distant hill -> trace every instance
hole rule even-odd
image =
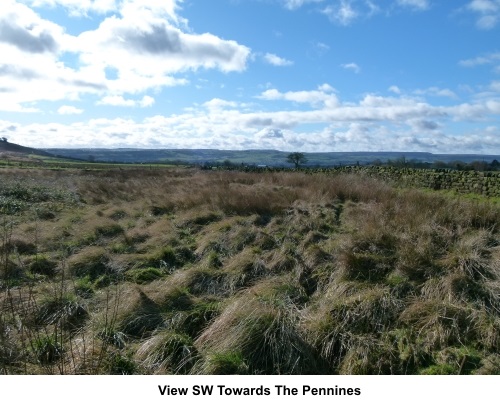
[[[155,163],[208,164],[228,162],[233,164],[279,166],[293,166],[287,163],[288,152],[273,150],[229,150],[207,149],[141,149],[127,148],[115,149],[93,148],[78,148],[70,149],[60,148],[38,149],[24,146],[9,142],[4,138],[0,138],[0,155],[26,159],[33,155],[100,162],[135,163]],[[309,153],[305,154],[308,160],[307,166],[331,166],[359,164],[363,165],[379,161],[384,162],[404,159],[409,162],[427,163],[460,161],[466,163],[477,161],[491,162],[496,159],[500,161],[500,156],[496,155],[462,154],[434,154],[426,152],[331,152]]]
[[[46,151],[29,147],[22,146],[18,144],[12,143],[7,141],[6,138],[0,138],[0,154],[17,155],[30,155],[49,156],[53,156],[52,154]]]
[[[103,149],[96,148],[80,149],[58,149],[44,149],[52,154],[63,157],[90,160],[98,162],[141,163],[176,163],[199,164],[230,161],[234,164],[249,164],[273,166],[288,166],[286,159],[289,152],[273,150],[228,150],[206,149]],[[498,155],[456,154],[435,154],[424,152],[328,152],[324,153],[306,153],[309,166],[330,166],[356,164],[367,164],[379,160],[383,162],[404,158],[408,161],[427,162],[432,163],[438,161],[446,162],[459,161],[467,163],[478,161],[490,162],[496,159],[500,159]]]

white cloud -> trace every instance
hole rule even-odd
[[[401,94],[401,91],[399,87],[394,85],[390,86],[388,90],[393,93],[398,94],[398,95]]]
[[[112,2],[57,0],[24,0],[32,6],[61,6],[84,13],[118,11],[104,18],[98,27],[73,36],[66,33],[65,28],[42,18],[26,5],[13,0],[3,0],[0,16],[0,90],[0,111],[38,112],[37,102],[42,101],[78,100],[86,94],[96,95],[102,100],[108,97],[122,96],[122,100],[114,100],[119,104],[130,105],[124,95],[144,92],[150,89],[158,90],[162,87],[184,85],[188,82],[182,75],[187,71],[195,71],[199,69],[215,69],[223,72],[240,71],[245,69],[251,50],[233,40],[226,40],[209,33],[197,34],[185,27],[186,21],[176,14],[179,1],[171,0],[123,0],[119,2]],[[138,106],[149,106],[154,100],[146,98]],[[112,68],[116,73],[111,79],[106,72]],[[74,61],[67,65],[68,56]]]
[[[148,96],[144,96],[141,100],[127,99],[120,95],[109,95],[111,96],[106,96],[96,103],[98,105],[106,105],[122,107],[149,107],[153,105],[155,101],[152,97]]]
[[[107,18],[101,23],[98,29],[82,33],[78,38],[78,49],[81,54],[81,59],[85,64],[112,67],[119,71],[134,72],[144,77],[158,76],[180,72],[190,69],[195,70],[199,68],[214,68],[227,72],[244,70],[250,50],[234,41],[221,39],[209,33],[199,35],[184,32],[169,23],[165,20],[154,15],[148,10],[141,14],[119,18],[115,16]]]
[[[361,68],[355,63],[345,63],[347,64],[343,64],[340,66],[347,70],[350,70],[357,74],[361,72]]]
[[[113,0],[22,0],[26,3],[29,3],[34,7],[51,6],[49,7],[61,6],[69,10],[71,15],[76,16],[83,16],[91,12],[102,14],[117,10],[117,1]]]
[[[414,9],[421,10],[425,10],[429,8],[430,7],[429,0],[397,0],[398,5],[405,7],[410,7]]]
[[[485,65],[496,65],[493,67],[493,71],[500,74],[500,52],[494,52],[485,55],[470,59],[467,59],[459,61],[459,65],[470,68]]]
[[[316,90],[285,92],[274,89],[262,93],[260,97],[261,103],[278,100],[309,105],[307,109],[281,109],[272,111],[247,105],[244,113],[242,104],[231,100],[213,99],[185,113],[167,116],[159,115],[140,120],[126,119],[94,119],[69,125],[55,124],[23,124],[12,122],[0,122],[0,133],[15,142],[42,147],[84,147],[90,144],[100,147],[133,147],[200,148],[241,149],[262,148],[289,150],[319,151],[332,150],[429,150],[447,153],[466,152],[500,153],[500,139],[493,125],[489,124],[483,129],[476,129],[472,132],[461,126],[448,126],[448,122],[483,122],[500,114],[500,102],[496,97],[482,99],[475,102],[444,106],[433,106],[419,99],[404,97],[386,97],[370,94],[355,102],[343,103],[333,94],[334,89],[325,83]],[[318,128],[307,131],[300,129],[310,124]],[[497,89],[498,83],[493,81],[490,86],[491,90]]]
[[[390,15],[394,8],[397,7],[414,11],[424,11],[431,8],[431,0],[395,0],[383,2],[379,0],[335,0],[329,2],[318,11],[327,16],[333,22],[340,25],[347,26],[351,25],[355,21],[361,19],[366,19],[378,14],[382,13],[386,15]],[[320,2],[323,0],[282,0],[285,7],[291,10],[298,9],[307,3]],[[488,1],[498,1],[496,0],[485,0]]]
[[[367,0],[337,0],[337,1],[324,7],[321,12],[329,18],[333,22],[345,26],[351,25],[356,20],[369,18],[377,14],[381,11],[381,7],[375,1]]]
[[[301,7],[305,4],[312,3],[318,3],[324,1],[322,0],[282,0],[282,1],[284,5],[287,9],[293,10],[297,9]]]
[[[341,0],[339,3],[330,5],[324,8],[322,11],[330,20],[344,26],[350,25],[354,20],[358,18],[360,14],[354,7],[353,0]]]
[[[459,97],[452,90],[448,89],[443,89],[436,87],[428,87],[430,88],[422,89],[418,89],[414,91],[414,94],[419,95],[426,95],[438,97],[447,97],[452,99],[456,99]]]
[[[122,96],[117,95],[113,96],[105,96],[105,97],[96,103],[99,105],[107,105],[114,106],[129,107],[133,107],[136,105],[136,101],[130,99],[126,99]]]
[[[331,94],[333,88],[327,84],[322,84],[318,90],[306,91],[297,91],[293,92],[291,91],[283,93],[280,92],[276,89],[270,89],[263,92],[259,97],[260,98],[266,100],[282,100],[300,103],[306,103],[315,106],[322,106],[326,108],[331,108],[338,105],[338,98],[333,94]]]
[[[289,60],[280,57],[274,54],[268,53],[267,52],[264,56],[264,60],[268,63],[275,66],[288,66],[293,65],[293,62]]]
[[[63,106],[62,106],[57,110],[58,114],[63,115],[76,115],[81,114],[85,111],[82,109],[80,109],[73,106],[65,105]]]
[[[153,97],[145,95],[139,102],[139,105],[144,108],[153,106],[155,102],[155,100]]]
[[[500,20],[500,0],[472,0],[467,4],[466,9],[476,14],[477,18],[476,25],[478,28],[487,30],[492,29],[497,25]]]
[[[224,100],[219,98],[215,98],[209,101],[208,101],[203,104],[208,110],[221,110],[227,108],[236,108],[238,105],[238,103],[231,101]]]
[[[323,85],[318,86],[318,90],[319,90],[325,93],[336,92],[335,88],[334,88],[330,85],[327,83],[321,84]]]

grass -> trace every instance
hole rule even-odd
[[[494,200],[412,189],[399,189],[361,175],[304,174],[300,172],[250,173],[171,168],[116,168],[112,165],[99,165],[98,170],[79,170],[75,164],[72,169],[53,170],[2,168],[0,191],[0,372],[8,374],[498,374],[500,370],[500,236],[500,208]]]

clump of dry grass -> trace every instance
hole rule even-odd
[[[307,374],[322,372],[318,360],[314,351],[303,339],[297,328],[298,314],[291,299],[283,289],[283,285],[274,279],[264,281],[241,295],[237,295],[207,329],[200,335],[195,344],[201,354],[209,357],[217,353],[240,353],[247,364],[251,373]],[[195,366],[195,370],[202,372],[208,367],[203,356]]]
[[[349,360],[344,360],[348,353],[359,353],[359,344],[364,345],[375,340],[380,340],[380,336],[385,332],[395,327],[399,316],[404,308],[404,302],[391,294],[389,288],[373,287],[371,288],[357,282],[337,284],[333,282],[332,288],[324,294],[316,304],[307,311],[308,315],[304,327],[309,339],[322,355],[330,364],[332,369],[348,370],[355,365],[348,365]]]
[[[168,330],[157,333],[153,336],[142,343],[136,353],[136,357],[141,363],[143,367],[151,372],[161,374],[185,374],[190,371],[197,356],[196,348],[193,345],[193,341],[189,336]]]

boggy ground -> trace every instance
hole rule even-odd
[[[500,370],[500,249],[499,220],[500,208],[493,202],[441,195],[434,192],[394,188],[382,182],[356,175],[305,174],[298,172],[266,173],[204,172],[192,169],[114,170],[104,171],[1,169],[0,181],[0,371],[11,374],[339,374],[497,374]]]

